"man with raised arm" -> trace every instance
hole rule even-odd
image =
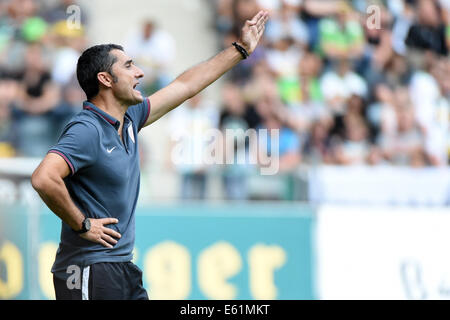
[[[204,89],[253,52],[262,36],[268,16],[267,12],[261,11],[243,25],[240,40],[207,61],[188,69],[167,86],[148,97],[144,97],[135,89],[144,74],[126,54],[121,46],[112,44],[94,46],[82,52],[77,65],[77,78],[87,97],[81,112],[71,119],[65,128],[57,144],[53,146],[33,174],[31,180],[33,186],[45,203],[62,221],[61,239],[52,270],[56,299],[148,299],[147,291],[143,288],[141,270],[131,262],[135,236],[135,209],[139,191],[140,172],[137,134],[141,130]]]

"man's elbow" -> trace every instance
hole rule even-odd
[[[36,169],[33,173],[31,177],[31,184],[34,189],[39,193],[47,189],[50,183],[51,179],[46,173],[38,169]]]

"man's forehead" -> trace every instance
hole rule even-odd
[[[131,58],[123,51],[118,49],[114,49],[110,52],[117,58],[117,62],[120,62],[124,63],[129,60],[131,60]]]

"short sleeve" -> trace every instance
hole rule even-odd
[[[147,121],[149,117],[150,113],[151,107],[150,101],[148,97],[146,97],[143,102],[128,108],[127,113],[128,115],[135,124],[137,124],[137,130],[140,131]]]
[[[68,164],[73,175],[79,170],[92,164],[96,161],[98,153],[99,143],[99,134],[96,127],[88,122],[72,122],[67,125],[61,135],[56,145],[54,145],[47,153],[55,153],[61,156]]]

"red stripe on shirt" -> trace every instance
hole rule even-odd
[[[109,119],[100,113],[98,112],[94,109],[88,106],[84,106],[84,110],[85,109],[91,110],[96,113],[102,117],[110,123],[114,125],[115,123],[115,122]]]
[[[51,150],[47,153],[55,153],[61,156],[66,161],[70,168],[72,173],[72,176],[75,172],[74,168],[73,166],[66,156],[62,153],[56,150]]]
[[[151,106],[149,98],[148,97],[146,98],[147,102],[147,109],[148,111],[144,121],[142,125],[139,129],[139,130],[142,129],[143,125],[144,126],[148,119],[150,114],[151,108]]]

